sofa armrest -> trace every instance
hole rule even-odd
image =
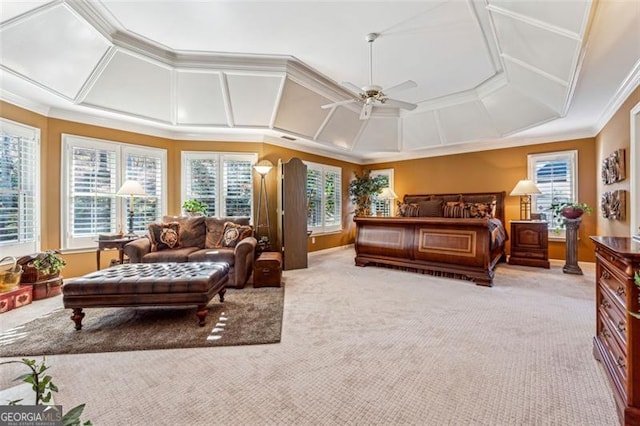
[[[254,263],[255,249],[258,240],[251,236],[243,239],[236,245],[234,253],[235,255],[235,287],[240,289],[244,287],[252,272]]]
[[[151,252],[151,244],[149,239],[146,235],[145,237],[140,238],[126,244],[123,250],[130,260],[131,263],[142,263],[142,257],[147,254]]]

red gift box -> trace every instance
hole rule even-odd
[[[0,293],[0,314],[22,306],[30,304],[32,301],[32,287],[28,285],[22,285],[18,288],[7,292]]]

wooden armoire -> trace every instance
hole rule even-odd
[[[307,198],[306,191],[307,167],[299,158],[292,158],[286,163],[279,162],[278,191],[278,231],[283,257],[283,270],[289,270],[307,268],[308,264],[307,257]]]

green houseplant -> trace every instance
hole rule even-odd
[[[640,271],[636,271],[634,275],[634,282],[637,287],[640,288]],[[640,312],[630,312],[630,315],[634,316],[636,318],[640,319]]]
[[[206,215],[207,211],[207,205],[195,199],[191,199],[185,201],[182,206],[183,211],[186,213],[193,216],[198,215]]]
[[[38,254],[33,261],[33,267],[40,273],[45,276],[57,276],[66,265],[66,261],[61,257],[59,252],[55,250],[47,250],[43,252]]]
[[[550,208],[552,215],[552,224],[555,225],[554,231],[559,232],[564,226],[564,222],[563,218],[572,219],[576,219],[580,217],[584,214],[589,214],[593,212],[593,208],[587,204],[582,202],[552,202]]]
[[[355,216],[367,216],[371,215],[371,206],[375,196],[381,191],[385,184],[385,176],[370,176],[370,170],[365,169],[361,175],[354,171],[355,178],[349,183],[349,194],[351,197],[351,202],[356,206],[354,212]]]

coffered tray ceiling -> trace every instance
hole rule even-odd
[[[479,0],[351,2],[192,1],[105,1],[1,2],[0,7],[0,85],[3,99],[48,115],[181,139],[266,141],[361,162],[408,158],[487,149],[573,137],[594,136],[619,103],[637,85],[640,66],[640,4],[636,1],[537,1]],[[349,81],[361,86],[369,84],[369,46],[363,37],[370,32],[380,33],[373,50],[373,83],[385,88],[409,79],[418,85],[393,97],[419,105],[412,111],[376,107],[370,120],[359,120],[360,104],[350,104],[324,110],[321,105],[355,97],[338,82]]]

